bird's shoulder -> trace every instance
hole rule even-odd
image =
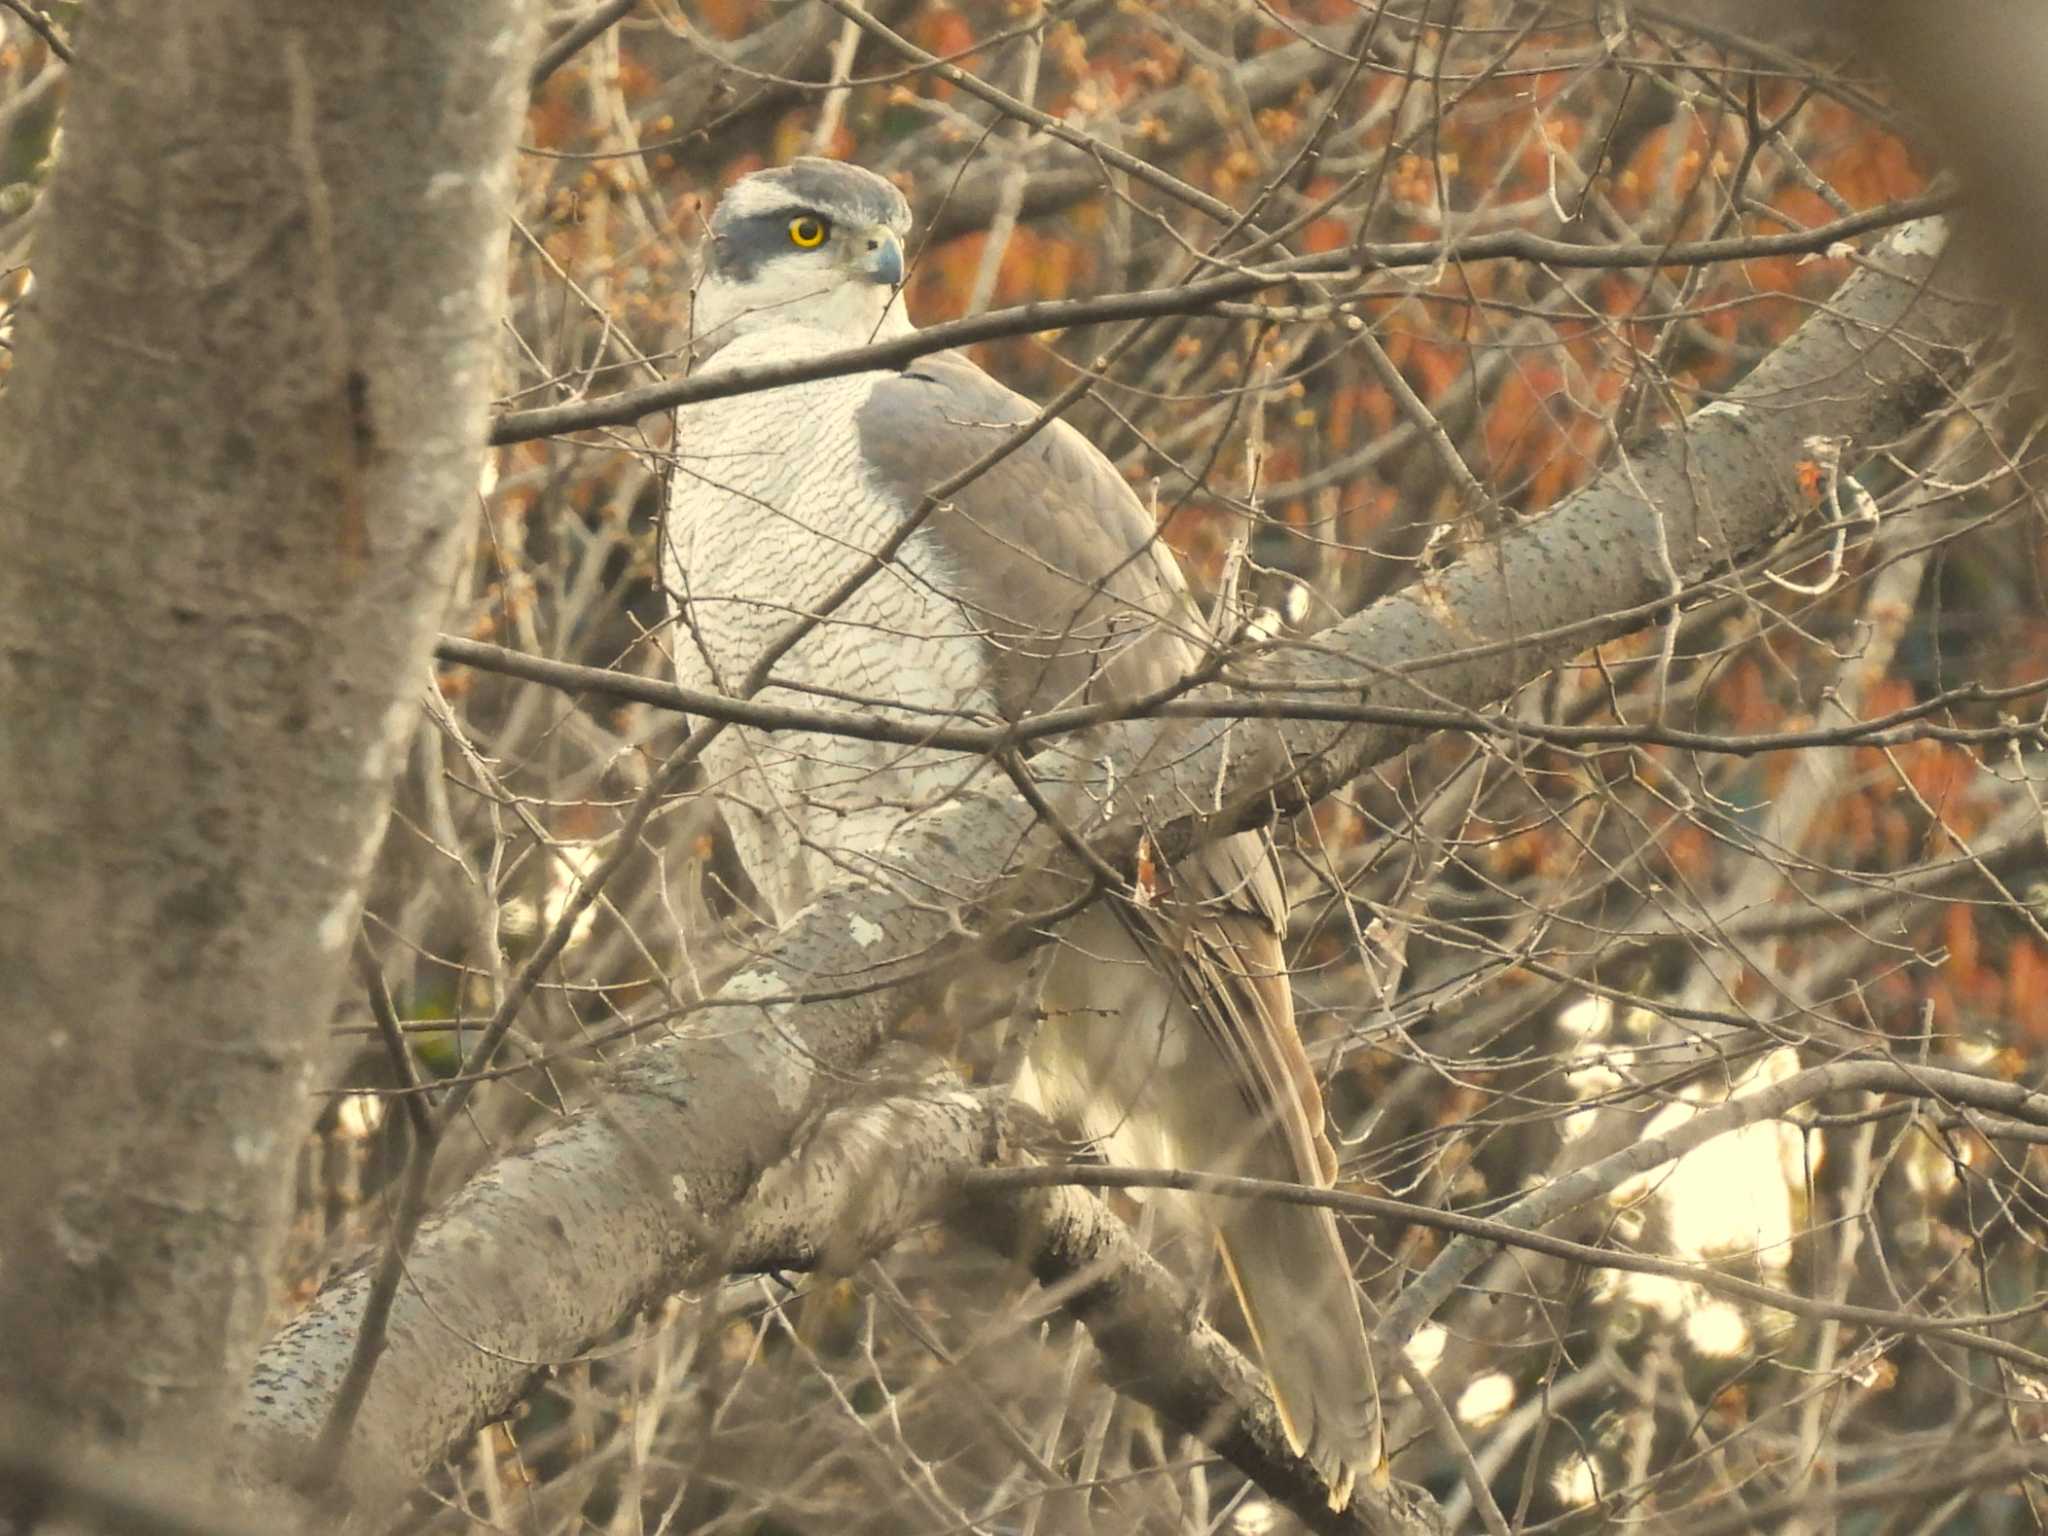
[[[861,428],[872,457],[892,471],[925,475],[927,483],[963,471],[1040,414],[1040,407],[956,351],[933,353],[893,372],[874,375],[861,412]],[[984,477],[1000,483],[1005,479],[1057,475],[1096,505],[1098,519],[1111,521],[1130,539],[1149,536],[1151,523],[1121,475],[1100,451],[1064,419],[1051,421]]]
[[[936,534],[960,544],[978,565],[1000,569],[1027,563],[1157,613],[1184,592],[1184,582],[1147,509],[1109,458],[1065,419],[1054,419],[947,497],[950,514],[932,520]],[[1041,414],[1041,408],[958,353],[941,351],[874,381],[856,417],[864,459],[871,473],[909,504],[981,462]]]
[[[1055,419],[947,495],[919,532],[939,563],[955,575],[954,594],[988,638],[1006,709],[1042,707],[1077,697],[1148,689],[1181,674],[1192,661],[1201,625],[1180,573],[1144,505],[1107,457],[1066,421]],[[872,383],[856,419],[864,470],[904,513],[981,462],[1039,416],[1041,408],[957,353],[934,353]]]

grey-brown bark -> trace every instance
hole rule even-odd
[[[898,890],[867,884],[832,889],[726,990],[704,1038],[673,1038],[642,1052],[608,1097],[479,1181],[421,1239],[410,1268],[420,1292],[406,1294],[365,1418],[366,1447],[398,1475],[418,1471],[517,1395],[540,1362],[567,1358],[640,1302],[703,1274],[737,1229],[760,1174],[780,1160],[807,1112],[884,1040],[903,1003],[902,983],[970,944],[955,928],[964,907],[986,933],[1073,890],[1059,845],[1020,800],[976,793],[928,823]],[[1902,230],[1824,312],[1758,370],[1736,398],[1638,451],[1586,492],[1456,568],[1323,634],[1325,655],[1258,676],[1264,690],[1327,685],[1338,699],[1479,709],[1599,638],[1643,624],[1672,587],[1708,579],[1788,526],[1805,506],[1798,475],[1809,433],[1880,442],[1922,415],[1991,327],[1986,311],[1922,290],[1942,244],[1938,226]],[[1088,826],[1113,852],[1134,842],[1141,816],[1161,839],[1187,841],[1271,815],[1276,785],[1283,805],[1310,798],[1406,745],[1410,729],[1297,721],[1233,727],[1227,771],[1213,755],[1191,762],[1182,782],[1223,783],[1210,807],[1166,809],[1126,779]],[[267,1350],[247,1416],[253,1426],[301,1433],[316,1420],[347,1350],[362,1286],[336,1286]],[[1114,1288],[1094,1294],[1090,1319],[1120,1381],[1138,1380],[1161,1343],[1142,1327],[1119,1328]],[[1209,1428],[1213,1444],[1254,1463],[1275,1453],[1250,1419]],[[1415,1528],[1416,1518],[1398,1498],[1368,1490],[1352,1517],[1376,1528]],[[1205,1365],[1191,1353],[1165,1363],[1220,1402],[1233,1398],[1226,1364]],[[1388,670],[1428,663],[1418,682],[1392,683]],[[1141,743],[1155,727],[1130,725],[1110,739]],[[460,1334],[438,1320],[460,1304]]]
[[[1283,1499],[1308,1528],[1321,1532],[1437,1536],[1443,1528],[1435,1508],[1419,1490],[1404,1484],[1359,1487],[1347,1510],[1330,1510],[1319,1477],[1288,1450],[1261,1373],[1192,1310],[1185,1289],[1148,1254],[1127,1225],[1100,1200],[1075,1187],[1054,1187],[983,1202],[964,1221],[982,1240],[1018,1258],[1042,1284],[1063,1289],[1065,1310],[1089,1330],[1104,1358],[1106,1375],[1113,1385],[1219,1450],[1271,1495]]]
[[[1,1401],[12,1397],[119,1439],[205,1438],[254,1355],[326,1020],[451,572],[469,527],[495,351],[506,197],[529,42],[528,8],[414,0],[330,8],[235,0],[94,6],[84,35],[0,431],[0,799],[0,975],[6,1066],[0,1073]]]

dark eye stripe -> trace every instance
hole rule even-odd
[[[742,283],[752,281],[766,263],[780,257],[809,256],[822,249],[824,242],[808,248],[795,244],[789,228],[798,218],[813,218],[823,226],[829,240],[834,221],[798,202],[729,221],[715,229],[710,255],[712,266],[729,280]]]

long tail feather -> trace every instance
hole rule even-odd
[[[1331,1215],[1325,1210],[1266,1202],[1215,1202],[1225,1267],[1261,1355],[1290,1446],[1317,1468],[1329,1486],[1331,1508],[1343,1508],[1358,1474],[1372,1475],[1383,1459],[1375,1372],[1353,1284]]]

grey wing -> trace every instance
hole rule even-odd
[[[1204,623],[1143,505],[1105,457],[1065,421],[1055,421],[962,490],[920,532],[952,577],[953,595],[984,635],[1000,707],[1013,716],[1074,702],[1127,697],[1170,683],[1197,663]],[[1038,408],[957,354],[940,353],[876,384],[858,418],[863,451],[872,473],[909,506],[928,488],[970,466],[1038,414]]]
[[[955,596],[985,637],[1001,707],[1012,716],[1074,702],[1127,699],[1169,685],[1198,664],[1207,628],[1147,510],[1104,455],[1064,421],[1055,421],[936,510],[925,527],[954,580]],[[1327,1183],[1332,1156],[1323,1131],[1320,1097],[1294,1027],[1278,947],[1288,909],[1270,841],[1261,835],[1223,838],[1174,871],[1176,900],[1163,910],[1128,913],[1153,948],[1175,952],[1174,969],[1252,1107],[1276,1120],[1273,1129],[1303,1179]],[[941,352],[874,387],[858,418],[865,460],[901,500],[913,506],[926,488],[966,468],[1038,414],[1038,408],[959,355]],[[1202,912],[1258,919],[1224,940],[1189,922]]]
[[[1170,685],[1198,665],[1208,629],[1148,511],[1104,455],[1064,421],[1055,421],[936,510],[924,528],[952,579],[955,596],[985,638],[999,706],[1013,716],[1070,703],[1128,699]],[[941,352],[876,385],[858,417],[864,456],[873,472],[906,504],[914,505],[926,488],[968,467],[1039,413],[1036,407],[957,354]],[[1215,845],[1205,860],[1209,898],[1263,916],[1277,932],[1285,923],[1285,904],[1265,839],[1230,839]]]
[[[1287,905],[1269,838],[1251,833],[1220,840],[1176,866],[1157,901],[1111,901],[1078,919],[1046,982],[1047,1022],[1033,1046],[1033,1071],[1052,1107],[1144,1162],[1154,1148],[1190,1166],[1328,1186],[1336,1171],[1317,1082],[1295,1027],[1282,943]],[[1199,662],[1207,636],[1184,583],[1141,504],[1106,459],[1066,423],[1055,422],[961,490],[920,529],[984,644],[999,706],[1012,716],[1072,701],[1127,699],[1175,682]],[[1289,1441],[1320,1468],[1340,1506],[1356,1473],[1379,1463],[1373,1367],[1347,1259],[1330,1212],[1261,1202],[1219,1202],[1211,1211],[1231,1279],[1264,1359]],[[864,460],[904,505],[915,505],[928,487],[969,466],[1037,413],[1031,405],[958,356],[933,356],[875,387],[859,416]]]

